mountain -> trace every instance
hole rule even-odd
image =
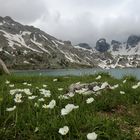
[[[93,52],[93,50],[83,49],[72,46],[70,41],[64,41],[57,39],[41,30],[32,26],[23,25],[13,20],[12,18],[8,17],[0,17],[0,56],[6,64],[8,68],[15,69],[35,69],[56,68],[77,67],[92,67],[94,61],[91,60],[91,56]]]
[[[96,47],[95,47],[97,51],[102,52],[106,52],[110,47],[110,46],[106,41],[106,39],[102,38],[104,39],[99,39],[96,43]]]
[[[109,68],[122,67],[120,68],[127,67],[140,67],[140,55],[139,42],[140,40],[138,36],[132,36],[128,39],[126,43],[121,43],[117,41],[112,41],[111,45],[104,39],[98,40],[95,48],[91,48],[87,43],[81,43],[75,46],[71,44],[71,41],[63,41],[54,37],[39,29],[32,26],[23,25],[15,21],[10,17],[6,16],[7,17],[0,17],[0,57],[6,64],[9,69],[36,69],[69,68],[94,67]]]
[[[117,42],[117,41],[113,43],[111,43],[111,49],[108,51],[110,51],[112,55],[123,55],[127,56],[134,55],[140,55],[140,36],[132,35],[131,36],[130,35],[125,43],[123,43]]]
[[[107,43],[105,39],[101,39],[96,43],[96,47],[95,47],[98,52],[103,53],[109,53],[112,57],[112,59],[110,59],[103,61],[99,65],[100,67],[105,68],[114,68],[118,67],[122,68],[131,67],[140,67],[140,36],[132,35],[130,36],[129,36],[126,42],[122,43],[118,41],[114,40],[111,41],[111,44]]]

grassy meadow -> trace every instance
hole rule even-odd
[[[8,76],[0,76],[0,140],[67,140],[86,140],[88,134],[93,132],[98,136],[92,139],[103,140],[140,140],[140,87],[136,85],[140,82],[134,77],[125,77],[121,79],[116,79],[112,77],[107,74],[100,73],[101,77],[99,80],[95,78],[100,74],[85,76],[72,76],[58,77],[36,76],[18,76],[14,75]],[[87,95],[83,95],[76,93],[73,96],[66,99],[59,98],[68,93],[68,89],[71,84],[79,82],[84,83],[91,83],[96,81],[100,83],[107,82],[110,86],[119,85],[114,89],[104,89],[99,92],[95,92],[94,94]],[[72,110],[68,113],[66,115],[62,115],[62,109],[68,104],[72,104],[79,107]],[[64,128],[62,127],[67,126],[68,128],[67,132],[60,132],[60,128]],[[95,99],[90,102],[86,103],[88,98]],[[21,89],[26,89],[26,92],[22,91]],[[53,104],[49,104],[53,99]]]

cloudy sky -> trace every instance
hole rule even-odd
[[[14,19],[24,24],[33,25],[40,28],[50,34],[60,39],[65,40],[71,40],[74,45],[80,42],[86,42],[93,45],[99,38],[106,38],[108,42],[113,39],[121,41],[125,41],[127,37],[132,34],[140,34],[140,0],[0,0],[0,16],[10,16]]]

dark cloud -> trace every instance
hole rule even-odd
[[[139,26],[140,24],[140,7],[139,9],[140,1],[138,0],[0,0],[1,5],[0,6],[0,12],[2,16],[8,15],[24,23],[28,24],[32,24],[44,30],[48,33],[54,36],[63,40],[71,40],[75,44],[82,42],[86,42],[94,45],[97,39],[104,37],[109,41],[116,39],[120,41],[125,41],[129,35],[134,34],[140,34]]]

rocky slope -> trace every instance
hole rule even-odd
[[[93,51],[91,48],[90,50],[86,49],[79,48],[72,46],[70,41],[65,41],[59,40],[54,37],[51,36],[44,32],[39,29],[32,26],[25,26],[21,24],[16,22],[12,19],[9,17],[3,17],[5,18],[0,17],[0,55],[2,60],[7,64],[8,68],[17,69],[36,69],[51,68],[55,68],[76,67],[92,67],[94,63],[93,64],[92,55]]]
[[[104,38],[97,41],[95,49],[91,48],[87,43],[81,43],[75,46],[72,45],[70,41],[63,41],[56,38],[44,32],[39,29],[32,26],[23,25],[15,21],[9,17],[0,17],[0,57],[6,64],[8,68],[13,69],[35,69],[58,68],[67,68],[90,67],[112,68],[119,67],[140,67],[140,52],[139,45],[140,38],[132,37],[128,39],[127,44],[122,44],[116,41],[112,41],[111,46]]]
[[[112,40],[110,45],[105,39],[101,39],[97,41],[96,46],[96,50],[101,53],[107,53],[111,55],[112,57],[112,59],[108,59],[102,60],[104,59],[100,60],[103,61],[99,63],[99,66],[103,68],[114,68],[118,67],[122,68],[131,67],[140,67],[140,36],[133,35],[129,36],[127,41],[123,43],[119,42],[120,41]]]

